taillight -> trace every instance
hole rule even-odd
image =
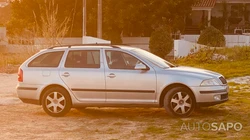
[[[23,82],[23,70],[20,68],[19,67],[18,74],[18,80],[19,82]]]

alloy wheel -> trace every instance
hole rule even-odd
[[[49,94],[46,98],[46,108],[52,113],[60,113],[66,106],[66,102],[65,98],[61,93],[57,92],[53,92]]]
[[[192,99],[188,93],[184,92],[179,92],[175,93],[172,97],[170,101],[170,104],[171,108],[175,113],[180,115],[185,114],[189,111],[190,111],[191,107],[192,107],[192,103],[193,103]]]

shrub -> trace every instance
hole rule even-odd
[[[215,49],[205,48],[200,50],[196,53],[192,54],[190,54],[186,57],[177,59],[176,62],[176,63],[183,64],[185,65],[186,63],[193,64],[218,64],[222,62],[229,61],[227,62],[238,61],[248,61],[250,58],[250,46],[243,46],[239,47],[227,48]],[[217,55],[217,59],[214,59],[216,55]],[[223,58],[225,57],[226,59]],[[223,57],[220,57],[221,56]]]
[[[232,48],[227,48],[219,50],[218,49],[218,53],[223,55],[227,56],[230,61],[240,61],[249,60],[250,58],[250,46],[240,46],[236,47],[236,46]]]
[[[211,26],[209,27],[208,27],[204,30],[202,32],[198,40],[198,43],[201,44],[206,45],[212,47],[225,47],[225,38],[221,31],[212,26]]]
[[[188,62],[189,63],[198,64],[209,63],[207,64],[214,63],[220,63],[220,61],[218,60],[214,61],[213,58],[213,54],[216,53],[217,50],[213,49],[215,50],[212,50],[208,48],[203,48],[205,49],[201,49],[197,52],[193,54],[189,54],[187,57],[181,58],[176,60],[177,63],[184,64]]]
[[[168,54],[170,53],[173,48],[173,41],[170,30],[168,27],[163,27],[156,29],[151,35],[149,45],[150,51],[154,54],[162,58],[163,58]]]

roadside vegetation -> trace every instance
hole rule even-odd
[[[20,54],[8,53],[1,53],[0,51],[0,73],[16,73],[17,71],[19,66],[28,58],[33,54],[24,53]]]
[[[246,47],[236,47],[230,48],[214,49],[200,50],[199,52],[195,53],[183,58],[176,59],[173,63],[184,66],[189,66],[206,69],[218,72],[222,74],[227,78],[238,77],[243,76],[250,75],[250,60],[249,62],[250,56],[250,47],[244,46]]]

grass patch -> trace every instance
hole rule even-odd
[[[21,65],[25,60],[29,58],[32,54],[28,54],[27,52],[27,54],[23,53],[21,54],[5,53],[0,53],[0,73],[16,73],[18,69],[19,65]]]
[[[193,135],[193,137],[198,138],[209,139],[214,138],[218,139],[219,138],[223,138],[224,137],[225,138],[226,137],[226,133],[222,132],[217,132],[216,134],[206,133],[200,133]]]
[[[25,60],[31,56],[33,54],[26,54],[24,53],[20,54],[6,53],[8,54],[4,53],[0,53],[0,68],[1,66],[14,65],[18,65],[22,64]]]
[[[241,84],[233,82],[232,82],[228,82],[228,85],[231,86],[237,86]]]
[[[226,77],[224,78],[229,78],[245,76],[250,75],[250,62],[249,60],[245,60],[243,61],[224,61],[220,63],[211,63],[213,64],[205,63],[193,63],[192,61],[190,62],[178,62],[177,60],[177,64],[180,65],[184,66],[188,66],[205,69],[214,71],[220,73]]]
[[[250,75],[250,60],[249,62],[250,56],[250,48],[249,46],[247,47],[238,47],[228,48],[209,50],[210,49],[205,50],[201,50],[198,52],[194,54],[192,54],[186,57],[175,60],[176,65],[189,66],[211,70],[220,73],[226,77],[227,78],[238,77],[243,76]],[[222,57],[214,57],[219,54]]]
[[[166,130],[162,127],[153,126],[149,126],[142,132],[146,133],[155,134],[161,134],[166,133]]]

